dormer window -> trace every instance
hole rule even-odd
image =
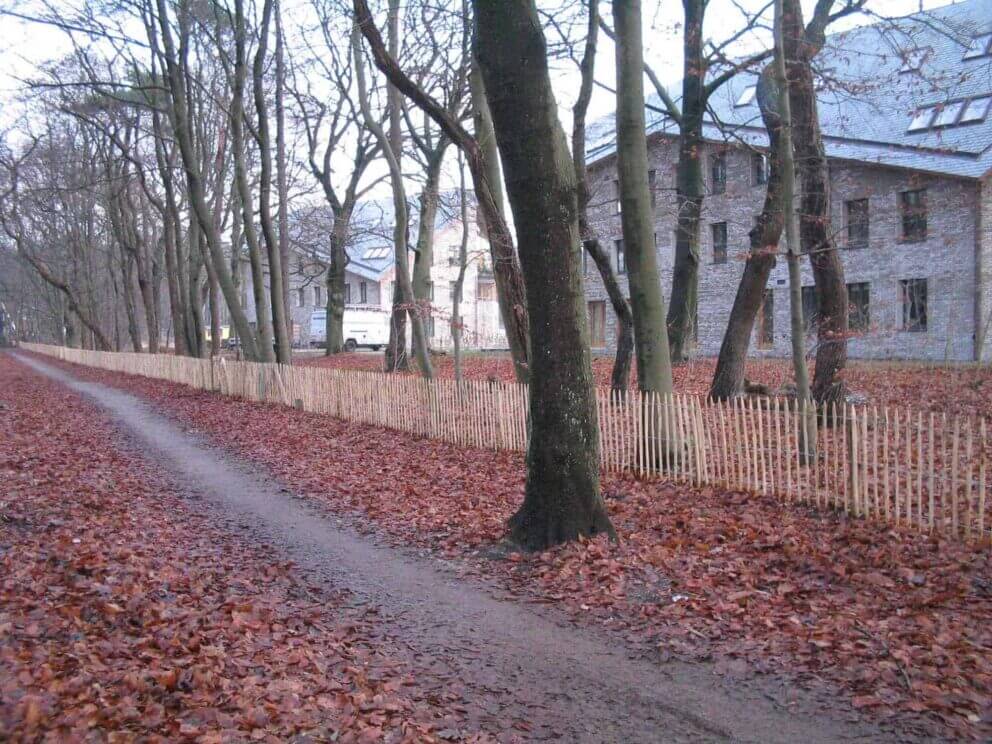
[[[749,86],[743,90],[733,106],[738,107],[745,107],[753,102],[756,92],[756,86]]]
[[[937,127],[954,125],[964,105],[962,100],[957,102],[949,103],[939,110],[933,122],[933,126]]]
[[[963,61],[970,60],[992,55],[992,33],[986,33],[973,38],[963,57]]]
[[[992,97],[982,97],[973,99],[969,101],[959,121],[960,124],[969,123],[975,123],[984,121],[988,112]]]
[[[366,251],[363,256],[363,260],[376,260],[385,258],[390,254],[391,250],[389,247],[382,246],[384,247],[378,247],[372,248]]]
[[[923,63],[931,50],[918,48],[908,50],[904,53],[903,62],[904,62],[899,71],[901,73],[907,73],[919,71]]]
[[[918,111],[911,122],[907,131],[912,132],[920,131],[928,129],[933,118],[935,109],[931,108],[925,108]]]
[[[934,128],[944,128],[976,123],[984,121],[988,113],[992,96],[987,95],[979,97],[949,102],[943,104],[928,106],[917,111],[907,129],[909,133],[919,132]]]

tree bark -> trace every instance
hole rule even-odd
[[[679,363],[687,361],[694,332],[695,309],[697,305],[700,255],[700,222],[705,190],[703,162],[703,122],[709,95],[706,87],[707,61],[703,51],[703,23],[706,4],[703,0],[683,0],[684,15],[683,40],[683,71],[681,109],[679,119],[679,153],[676,178],[677,220],[675,257],[673,271],[672,294],[667,317],[667,325],[672,362]]]
[[[288,303],[284,293],[287,286],[284,275],[286,268],[283,264],[282,249],[272,218],[271,207],[272,171],[272,147],[264,85],[264,68],[274,0],[264,0],[258,44],[252,66],[252,78],[255,108],[257,117],[256,134],[260,160],[259,185],[259,218],[266,249],[269,273],[269,294],[275,351],[275,360],[282,364],[291,364],[291,342],[288,329]]]
[[[785,222],[790,302],[790,321],[792,360],[797,392],[797,400],[800,404],[811,403],[809,375],[805,357],[805,337],[802,302],[802,290],[798,250],[799,237],[796,221],[794,193],[795,189],[795,169],[793,134],[793,120],[791,110],[791,82],[787,73],[784,46],[784,16],[785,5],[783,0],[774,0],[774,14],[775,55],[774,59],[775,77],[778,90],[781,133],[779,146],[782,181],[782,208]],[[800,438],[801,462],[809,462],[816,446],[816,422],[815,409],[810,405],[811,416],[804,417]]]
[[[611,378],[611,388],[622,392],[627,390],[629,385],[631,358],[633,347],[633,319],[630,307],[621,290],[608,253],[603,248],[588,216],[588,208],[590,197],[586,164],[586,116],[594,81],[594,68],[599,22],[598,0],[590,0],[589,5],[586,43],[580,67],[582,79],[579,95],[573,109],[572,156],[578,187],[577,195],[579,215],[578,220],[584,248],[593,259],[605,287],[618,321],[616,352]]]
[[[782,174],[780,160],[781,121],[778,112],[778,88],[774,81],[773,69],[770,64],[763,70],[758,82],[756,96],[769,140],[769,172],[763,208],[749,234],[750,249],[730,314],[718,357],[709,395],[715,400],[726,400],[740,395],[743,387],[745,367],[755,320],[763,300],[763,295],[771,270],[775,266],[779,243],[784,225],[784,215],[782,207]]]
[[[423,317],[430,317],[433,312],[430,293],[431,281],[431,271],[434,260],[434,246],[435,224],[438,207],[441,168],[447,141],[442,135],[443,146],[439,146],[428,159],[424,186],[421,192],[418,231],[414,260],[412,284],[414,299],[418,309],[422,312]]]
[[[665,304],[656,252],[648,176],[643,87],[643,54],[641,32],[641,0],[628,0],[614,3],[617,67],[617,159],[620,188],[621,217],[633,317],[639,386],[641,390],[670,395],[673,391],[672,371],[666,325]]]
[[[527,303],[531,324],[530,430],[524,503],[509,522],[511,539],[534,551],[584,535],[604,533],[616,537],[599,492],[598,431],[581,273],[581,243],[578,225],[577,181],[551,87],[545,43],[534,0],[475,0],[478,55],[487,91],[517,231],[521,263],[526,277]]]
[[[795,135],[793,139],[801,186],[799,230],[802,252],[809,256],[818,303],[817,348],[812,393],[817,402],[844,401],[845,390],[840,376],[847,363],[848,301],[843,265],[831,233],[828,168],[819,125],[812,67],[812,60],[822,47],[822,42],[817,35],[804,29],[802,9],[798,0],[783,0],[783,31],[785,58],[790,84],[790,100]]]

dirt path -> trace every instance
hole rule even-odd
[[[576,628],[554,614],[496,598],[482,588],[455,579],[435,563],[360,537],[262,475],[184,432],[135,397],[97,384],[83,382],[34,359],[19,355],[20,361],[88,396],[110,412],[130,439],[174,476],[191,498],[201,499],[234,528],[244,528],[298,564],[315,586],[346,587],[360,600],[380,608],[383,638],[407,649],[413,667],[429,669],[440,694],[448,685],[463,688],[479,709],[468,714],[487,730],[499,730],[503,710],[529,710],[531,730],[513,732],[528,738],[584,742],[728,741],[787,742],[881,741],[887,736],[827,702],[791,691],[789,706],[778,703],[788,696],[774,679],[751,679],[739,684],[718,676],[710,664],[657,663],[630,657],[623,645],[596,631]]]

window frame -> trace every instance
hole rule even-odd
[[[848,324],[849,330],[857,332],[866,332],[870,329],[871,317],[871,282],[852,282],[847,284],[848,300],[848,316],[849,320]],[[856,289],[860,294],[860,288],[864,289],[864,304],[862,309],[853,299]],[[855,318],[859,318],[859,322],[855,323],[851,321]]]
[[[763,291],[761,304],[758,315],[758,331],[757,348],[762,349],[770,349],[774,347],[774,289],[768,288]]]
[[[917,278],[903,279],[899,281],[902,316],[901,330],[905,332],[918,333],[926,333],[928,329],[928,297],[929,293],[928,278]],[[915,305],[917,309],[915,321],[913,310]],[[919,294],[922,287],[922,304]]]
[[[359,292],[360,300],[359,304],[368,304],[367,282],[363,281],[359,283]]]
[[[927,193],[926,186],[915,189],[909,189],[898,192],[900,223],[900,242],[909,243],[924,242],[928,236],[928,216]],[[914,205],[909,203],[911,195],[918,195],[919,202]]]
[[[626,275],[627,271],[624,247],[624,238],[614,239],[615,266],[618,275]]]
[[[711,195],[717,195],[726,193],[727,181],[727,155],[726,151],[717,151],[710,154],[709,172],[710,178],[710,191]]]
[[[591,348],[602,348],[606,346],[606,330],[605,326],[606,312],[606,304],[605,300],[589,300],[587,303],[587,315],[589,327],[589,343]]]
[[[848,249],[856,250],[867,249],[870,244],[870,199],[865,197],[844,201],[844,210],[846,245]],[[863,205],[864,211],[861,219],[856,221],[852,219],[853,212],[852,205]],[[854,229],[863,222],[863,236],[854,236]]]
[[[817,327],[819,319],[819,299],[815,285],[801,286],[801,302],[803,314],[803,324],[804,332],[811,333],[815,331]]]
[[[713,258],[712,264],[717,265],[728,263],[728,226],[726,221],[720,222],[710,223]],[[717,240],[717,230],[722,227],[722,239],[719,243]],[[717,249],[718,245],[722,246],[722,250],[718,253]]]
[[[758,152],[752,152],[750,161],[751,163],[751,186],[760,186],[767,185],[768,177],[769,162],[767,157],[764,153]]]

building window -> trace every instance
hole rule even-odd
[[[491,301],[495,299],[495,284],[492,282],[484,281],[477,281],[477,299],[481,301]]]
[[[589,328],[590,332],[590,345],[593,347],[600,347],[605,346],[605,315],[606,305],[605,301],[590,301],[588,304]]]
[[[347,282],[344,286],[344,304],[351,304],[351,284]]]
[[[753,186],[763,185],[767,184],[768,176],[768,161],[766,156],[761,153],[752,153],[751,158],[751,181]]]
[[[305,298],[305,288],[300,287],[297,292],[297,303],[298,307],[304,307],[306,303]]]
[[[901,192],[899,196],[902,232],[902,240],[909,242],[915,242],[925,240],[927,236],[927,215],[926,188]]]
[[[619,179],[614,179],[613,182],[615,205],[615,211],[617,214],[621,213],[621,196],[620,183]]]
[[[858,249],[867,248],[869,243],[869,199],[845,201],[845,213],[847,240],[847,247],[851,249]]]
[[[804,331],[809,332],[816,327],[818,319],[818,297],[815,286],[802,286],[801,291],[803,322]]]
[[[868,330],[870,323],[870,284],[866,282],[860,283],[851,283],[847,285],[849,308],[849,330],[863,332]]]
[[[773,290],[768,289],[764,291],[761,309],[759,316],[759,327],[758,348],[769,348],[773,345],[774,339],[774,297]]]
[[[324,304],[322,300],[322,288],[319,286],[314,286],[314,304],[317,308]]]
[[[657,201],[655,188],[656,184],[656,169],[650,169],[648,173],[649,186],[651,207],[654,208]]]
[[[449,247],[448,254],[448,265],[451,267],[456,267],[460,266],[460,245],[459,245]]]
[[[626,274],[626,268],[624,247],[624,243],[623,239],[618,239],[614,241],[616,258],[616,269],[618,274]]]
[[[363,281],[359,285],[359,291],[360,295],[359,304],[367,304],[367,283]]]
[[[722,152],[712,154],[710,160],[711,182],[711,194],[723,194],[726,190],[727,171],[726,168],[726,154]]]
[[[902,305],[902,329],[906,331],[923,332],[927,331],[927,280],[923,278],[900,280],[900,290]]]
[[[727,262],[727,223],[725,222],[711,224],[713,248],[713,264],[723,264]]]
[[[429,315],[424,319],[425,334],[430,338],[433,338],[435,335],[435,320],[433,316]]]

